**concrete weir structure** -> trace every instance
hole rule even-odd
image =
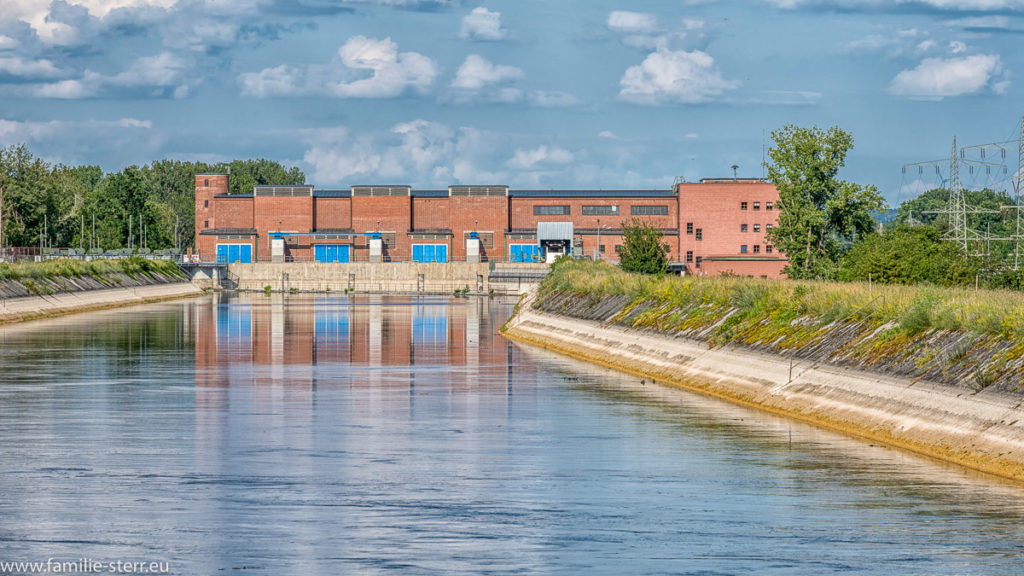
[[[378,293],[421,293],[450,294],[455,291],[465,290],[478,293],[518,294],[535,285],[548,272],[545,264],[480,263],[452,262],[443,264],[407,262],[379,263],[336,263],[295,262],[291,263],[236,263],[228,265],[228,278],[235,289],[246,291],[270,290],[276,292],[301,291],[334,292],[347,291]]]
[[[971,395],[944,385],[837,367],[819,363],[793,362],[790,358],[727,347],[710,349],[705,343],[544,312],[532,307],[535,292],[530,292],[519,305],[517,313],[502,330],[507,337],[612,368],[822,426],[1003,477],[1024,481],[1024,409],[1020,398],[989,390]]]

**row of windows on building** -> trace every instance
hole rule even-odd
[[[630,215],[637,216],[669,215],[669,208],[667,205],[634,205],[630,207]],[[564,215],[571,215],[571,207],[568,205],[535,205],[533,208],[533,214],[537,216]],[[619,206],[615,205],[583,205],[581,212],[582,215],[620,215]]]
[[[764,203],[766,211],[772,211],[774,208],[774,204],[771,200]],[[749,203],[746,201],[742,201],[740,204],[740,210],[748,210]],[[752,202],[754,212],[755,211],[759,211],[761,208],[761,202]]]
[[[694,229],[694,225],[691,221],[686,224],[686,235],[694,235],[696,240],[703,240],[703,230],[699,228]],[[741,232],[745,233],[750,230],[748,224],[740,224]],[[753,224],[753,232],[757,233],[761,232],[761,224]],[[773,228],[773,224],[765,224],[765,230],[769,230]]]
[[[687,251],[685,255],[685,260],[687,264],[696,264],[696,268],[700,268],[703,259],[700,255],[695,257],[693,251]],[[764,252],[767,254],[774,254],[774,247],[771,245],[764,245]],[[740,245],[740,254],[748,254],[748,245]],[[761,254],[761,245],[753,245],[753,254]]]

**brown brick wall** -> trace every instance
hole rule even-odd
[[[260,261],[269,261],[271,257],[269,232],[280,231],[307,233],[311,231],[313,226],[313,200],[312,196],[290,197],[272,197],[255,197],[255,213],[254,222],[259,234],[258,257]],[[287,244],[286,255],[290,255],[296,260],[311,260],[313,256],[309,238],[300,237],[298,245]]]
[[[507,197],[477,197],[455,196],[450,199],[451,205],[451,226],[454,235],[452,260],[464,261],[466,257],[465,237],[464,233],[473,231],[494,233],[494,243],[491,249],[481,248],[481,255],[490,260],[505,260],[504,234],[507,224]]]
[[[438,229],[449,228],[449,198],[421,198],[413,197],[413,215],[411,224],[411,228],[416,229]]]
[[[352,227],[351,198],[314,198],[315,215],[314,228],[318,230],[329,229],[343,229]]]
[[[393,260],[398,261],[407,261],[411,259],[411,250],[409,238],[407,232],[410,228],[410,210],[412,198],[407,196],[395,196],[391,197],[352,197],[352,227],[359,233],[374,231],[380,221],[380,231],[396,232],[397,247],[390,249],[385,248],[385,254]],[[366,238],[360,238],[357,242],[356,254],[359,259],[364,260],[368,257],[367,242]]]
[[[226,194],[229,190],[228,176],[217,174],[196,174],[195,179],[195,216],[196,246],[203,259],[212,258],[216,255],[209,251],[210,242],[202,242],[198,234],[205,229],[212,229],[217,227],[216,209],[217,205],[214,196],[218,194]]]
[[[780,257],[776,249],[770,254],[765,250],[768,243],[765,237],[767,224],[777,225],[778,207],[778,192],[771,183],[727,182],[712,183],[683,183],[678,186],[680,205],[680,252],[685,256],[687,251],[693,251],[695,264],[697,257],[705,258],[717,256]],[[763,270],[775,270],[770,276],[778,276],[778,272],[784,264],[777,266],[754,267],[758,272],[754,276],[760,276]],[[713,264],[712,270],[720,274],[723,270],[722,265],[739,267],[737,262]],[[686,234],[688,221],[693,223],[694,234]],[[766,210],[766,202],[774,202],[774,210]],[[696,240],[697,229],[702,229],[702,240]],[[741,245],[746,245],[748,250],[746,254],[741,253]],[[747,202],[747,210],[741,210],[741,202]],[[760,210],[754,210],[754,202],[760,203]],[[754,224],[760,225],[760,232],[754,232]],[[743,224],[747,224],[747,232],[742,231]],[[759,246],[759,252],[754,253],[754,246]],[[691,266],[691,270],[697,272],[695,266]]]
[[[232,197],[230,198],[216,198],[216,205],[217,223],[219,228],[253,228],[254,224],[253,215],[253,208],[254,202],[252,197]]]

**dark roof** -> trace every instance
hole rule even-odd
[[[244,229],[246,228],[217,228],[215,229],[205,229],[200,231],[200,235],[242,235],[257,236],[257,230],[252,228]]]
[[[246,194],[227,194],[221,193],[223,194],[215,194],[214,197],[217,198],[253,198],[254,194],[250,193]]]
[[[351,197],[351,190],[314,190],[313,195],[314,198],[320,197],[327,198],[346,198]]]
[[[449,190],[412,190],[412,196],[417,197],[427,197],[432,198],[449,197]]]
[[[675,197],[675,192],[671,190],[664,190],[657,190],[509,190],[509,196],[516,197],[545,198],[591,198],[614,197],[633,197],[637,198],[650,197]]]

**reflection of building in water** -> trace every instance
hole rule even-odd
[[[354,386],[383,384],[380,374],[366,368],[429,366],[469,367],[474,370],[449,369],[451,385],[472,385],[481,379],[467,376],[481,369],[500,371],[506,384],[511,348],[497,332],[510,306],[483,298],[452,301],[444,298],[360,296],[289,296],[274,294],[269,296],[259,295],[218,296],[192,307],[196,344],[196,385],[201,388],[221,388],[243,385],[273,388],[310,389],[337,381]],[[353,370],[360,370],[359,382],[354,380]],[[385,381],[398,384],[399,379],[389,378]]]

